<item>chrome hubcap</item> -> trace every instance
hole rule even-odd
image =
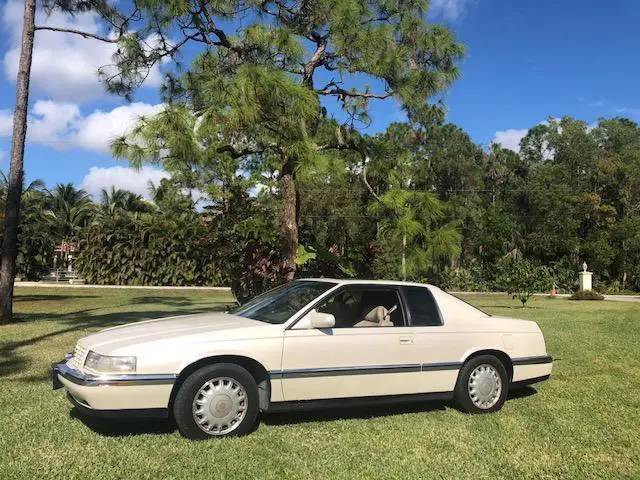
[[[488,409],[494,406],[499,400],[502,390],[502,382],[499,374],[493,366],[488,364],[482,364],[475,368],[469,377],[468,388],[469,396],[474,405],[481,409]]]
[[[225,435],[236,429],[245,417],[247,409],[247,395],[244,387],[235,380],[227,377],[217,377],[206,382],[198,391],[194,399],[192,407],[193,417],[200,429],[211,435]]]

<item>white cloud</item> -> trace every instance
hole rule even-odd
[[[617,108],[616,107],[615,112],[622,115],[628,115],[636,117],[640,117],[640,108],[620,107],[622,108]]]
[[[64,136],[73,129],[75,124],[81,119],[81,115],[79,107],[75,104],[63,102],[59,103],[48,100],[40,100],[35,103],[28,118],[28,125],[27,130],[28,140],[44,144],[58,148],[62,148],[64,141]]]
[[[456,20],[462,16],[463,16],[466,11],[468,6],[473,0],[432,0],[431,5],[432,11],[438,15],[441,15],[450,20]]]
[[[31,77],[31,83],[34,89],[45,94],[55,100],[81,102],[103,97],[105,92],[98,80],[97,73],[98,68],[112,63],[112,56],[118,45],[81,37],[74,34],[40,30],[36,32],[35,37]],[[9,0],[4,6],[2,18],[5,29],[9,32],[8,36],[10,47],[4,56],[4,71],[8,80],[15,82],[20,51],[20,40],[22,24],[23,2],[16,0]],[[39,9],[37,16],[36,23],[40,25],[44,24],[61,28],[71,28],[95,34],[105,34],[95,13],[81,13],[72,17],[56,11],[49,17]],[[151,71],[144,86],[157,87],[161,82],[161,73],[156,65]]]
[[[145,166],[138,170],[125,167],[116,166],[107,168],[97,167],[91,167],[88,174],[82,180],[80,187],[96,198],[99,197],[102,189],[110,189],[113,187],[130,191],[144,196],[148,198],[148,182],[150,181],[157,185],[164,178],[168,178],[169,174],[163,170],[149,166]]]
[[[505,148],[512,150],[519,153],[520,147],[520,142],[527,133],[529,129],[508,129],[510,130],[497,131],[493,140],[492,139],[492,143],[496,143],[500,144]]]
[[[105,153],[109,153],[109,144],[115,138],[129,131],[142,116],[153,115],[161,110],[162,104],[153,105],[144,103],[133,103],[117,107],[109,111],[96,110],[84,117],[76,104],[64,102],[57,102],[49,100],[39,100],[34,104],[29,116],[29,121],[27,133],[29,141],[47,145],[62,151],[72,148],[80,148]],[[11,133],[11,113],[3,109],[0,113],[0,137],[8,137]]]
[[[0,110],[0,137],[10,136],[12,131],[12,114],[10,110]]]
[[[142,103],[133,103],[128,105],[124,105],[107,112],[97,110],[77,123],[75,132],[70,137],[74,145],[89,150],[99,150],[107,153],[109,143],[115,138],[129,131],[137,123],[141,116],[149,116],[158,113],[162,108],[161,104],[153,105]]]
[[[7,155],[6,151],[0,149],[0,165],[2,164],[4,160]]]

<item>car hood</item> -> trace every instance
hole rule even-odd
[[[106,354],[116,349],[138,344],[161,341],[167,339],[178,340],[182,337],[200,341],[226,340],[259,336],[259,330],[269,330],[273,325],[226,313],[207,313],[200,314],[170,317],[151,320],[109,328],[83,338],[78,342],[82,347]]]

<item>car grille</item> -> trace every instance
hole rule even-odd
[[[83,347],[78,344],[75,348],[73,356],[68,363],[69,366],[77,370],[81,370],[84,364],[85,358],[88,352],[86,348]]]

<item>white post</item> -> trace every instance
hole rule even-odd
[[[579,291],[592,291],[592,277],[593,273],[586,270],[588,267],[585,261],[582,265],[583,272],[579,272]]]
[[[592,277],[593,273],[591,272],[579,272],[579,290],[582,291],[588,291],[592,290]]]

